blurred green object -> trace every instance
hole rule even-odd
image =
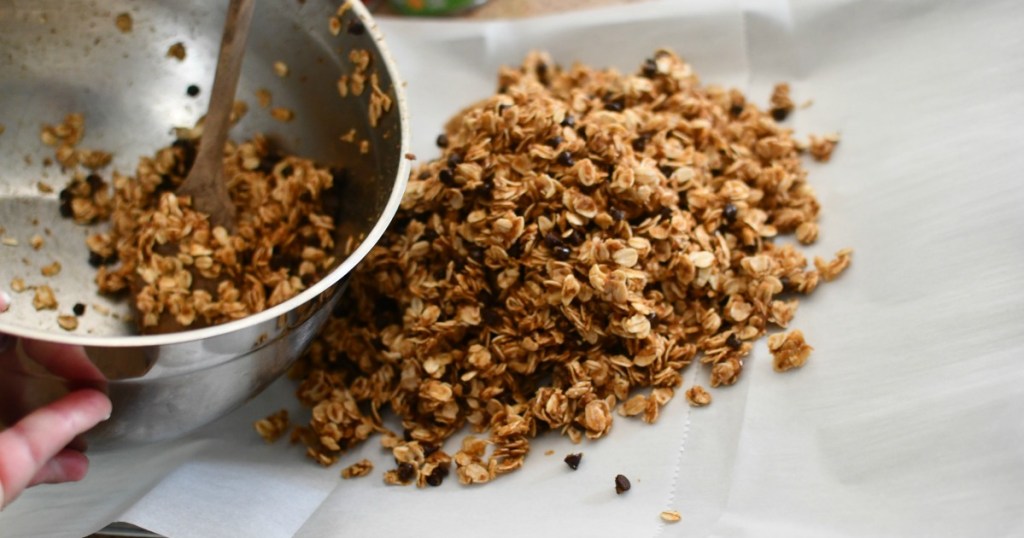
[[[397,11],[406,15],[428,16],[449,15],[459,13],[486,3],[489,0],[388,0],[390,5]]]

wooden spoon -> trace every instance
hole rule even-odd
[[[211,95],[197,154],[186,178],[176,191],[177,196],[190,196],[193,208],[209,216],[212,227],[223,226],[230,234],[236,231],[236,209],[231,200],[227,184],[223,176],[224,147],[231,124],[230,120],[247,39],[251,23],[255,0],[231,0],[227,13]],[[135,308],[135,314],[138,327],[143,334],[160,334],[204,327],[204,323],[198,319],[189,327],[183,327],[169,312],[162,313],[155,327],[143,327],[141,313]],[[205,278],[193,271],[192,290],[203,289],[216,296],[217,281]],[[168,243],[156,247],[153,251],[164,256],[173,256],[177,251],[177,245]],[[138,274],[130,282],[131,293],[135,298],[144,284]]]
[[[191,196],[193,208],[208,215],[212,226],[221,226],[232,233],[236,230],[236,211],[223,176],[224,147],[230,127],[230,114],[233,108],[238,80],[252,18],[255,0],[231,0],[227,13],[211,95],[197,154],[192,167],[186,178],[176,191],[179,196]]]

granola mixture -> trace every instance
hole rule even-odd
[[[293,431],[292,442],[304,442],[309,456],[325,466],[334,463],[344,451],[381,431],[383,446],[392,450],[398,467],[384,474],[387,484],[437,484],[452,460],[463,484],[488,482],[523,465],[534,436],[553,429],[575,441],[604,437],[613,425],[613,410],[651,422],[682,386],[681,370],[697,361],[701,377],[714,388],[736,383],[754,343],[771,327],[787,327],[796,312],[797,296],[812,293],[821,279],[831,280],[850,264],[849,250],[811,267],[795,244],[774,240],[791,233],[804,245],[816,241],[819,206],[800,160],[805,147],[767,111],[747,101],[739,91],[701,85],[691,67],[669,51],[659,51],[634,74],[577,65],[565,70],[540,53],[529,54],[522,67],[501,69],[498,93],[460,112],[437,140],[442,156],[415,171],[399,213],[388,232],[353,275],[344,308],[338,310],[293,372],[301,381],[297,398],[313,410],[310,423]],[[473,431],[450,458],[440,447],[464,426]],[[686,393],[691,406],[708,405],[712,397],[696,385]],[[786,86],[772,97],[772,110],[793,110]],[[403,432],[388,431],[380,417],[388,408],[400,418]],[[356,92],[355,80],[341,80],[338,90]]]
[[[143,333],[202,327],[239,319],[286,301],[320,279],[336,262],[334,184],[341,171],[319,167],[308,159],[279,155],[261,135],[240,144],[229,142],[224,149],[224,171],[238,214],[237,230],[232,236],[222,227],[211,227],[208,217],[192,209],[189,197],[177,197],[173,192],[184,179],[194,159],[202,126],[178,131],[179,139],[153,156],[141,158],[134,177],[114,172],[109,183],[93,171],[88,174],[76,168],[83,150],[75,149],[85,126],[80,114],[71,114],[61,126],[44,126],[42,139],[73,157],[65,166],[74,170],[72,179],[60,194],[62,215],[83,224],[110,221],[109,231],[89,235],[90,263],[98,268],[96,281],[102,294],[132,293],[137,314],[136,324]],[[235,107],[238,116],[244,113],[244,107]]]

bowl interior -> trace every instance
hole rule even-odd
[[[14,298],[8,311],[0,315],[0,332],[29,335],[43,331],[66,339],[69,335],[57,327],[57,314],[69,314],[75,302],[88,305],[73,336],[97,341],[136,333],[124,317],[130,312],[128,301],[97,294],[84,238],[99,228],[82,226],[59,216],[57,194],[70,177],[56,165],[43,165],[54,150],[40,142],[40,126],[60,123],[67,113],[82,112],[87,123],[80,147],[114,152],[114,162],[99,174],[108,179],[112,169],[132,174],[140,156],[149,155],[174,141],[173,127],[190,127],[205,113],[227,3],[202,0],[107,2],[80,0],[10,1],[0,8],[0,121],[0,236],[6,240],[0,247],[0,287]],[[372,23],[364,33],[346,31],[352,18],[368,16],[360,5],[345,12],[338,36],[329,29],[328,19],[337,12],[337,2],[311,1],[303,2],[258,2],[237,96],[248,104],[248,112],[230,133],[233,140],[243,140],[258,132],[267,135],[281,150],[348,170],[340,195],[342,220],[338,222],[338,245],[352,237],[365,244],[376,240],[398,202],[406,173],[401,93],[379,48]],[[339,77],[354,70],[348,54],[355,49],[369,50],[380,87],[395,103],[374,128],[368,122],[369,89],[360,96],[341,97],[336,87]],[[48,283],[58,297],[59,309],[38,311],[32,306],[32,288],[17,294],[10,285],[18,277],[29,287]],[[256,97],[259,90],[270,91],[273,107],[288,107],[296,114],[291,122],[276,121]],[[339,258],[339,266],[325,280],[337,281],[355,262]],[[57,276],[43,277],[40,268],[58,260],[63,268]],[[132,19],[132,31],[124,33],[115,22],[123,12]],[[169,47],[180,42],[186,50],[182,61],[168,55]],[[309,298],[300,296],[278,307],[282,313]],[[43,237],[44,245],[36,251],[29,244],[34,234]],[[288,66],[287,77],[275,72],[276,61]],[[54,187],[52,192],[40,191],[39,181]],[[195,98],[187,93],[192,84],[201,90]],[[354,128],[355,142],[341,140]],[[362,140],[368,141],[368,153],[359,151]]]

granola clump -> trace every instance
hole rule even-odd
[[[614,412],[653,422],[682,385],[681,371],[698,360],[707,383],[714,387],[735,384],[754,343],[772,326],[786,327],[796,311],[795,295],[812,293],[822,277],[828,281],[848,266],[849,252],[811,267],[796,246],[773,242],[781,234],[796,234],[804,244],[816,241],[819,206],[800,160],[801,146],[771,116],[736,91],[701,85],[691,67],[669,51],[659,51],[634,74],[576,66],[564,70],[543,54],[530,54],[521,68],[501,69],[498,93],[460,112],[437,140],[442,156],[415,171],[394,224],[351,278],[345,308],[338,310],[293,372],[301,381],[297,397],[313,409],[313,421],[295,432],[312,458],[326,466],[374,432],[384,432],[382,445],[393,450],[398,467],[384,474],[387,484],[423,484],[449,457],[436,448],[465,426],[478,435],[466,437],[454,457],[455,473],[462,484],[484,483],[522,466],[534,436],[551,429],[576,440],[601,438],[611,430]],[[380,416],[388,407],[402,420],[402,433],[388,432]],[[692,406],[706,405],[712,398],[698,385],[686,394]],[[772,106],[783,105],[784,92],[778,89]]]

